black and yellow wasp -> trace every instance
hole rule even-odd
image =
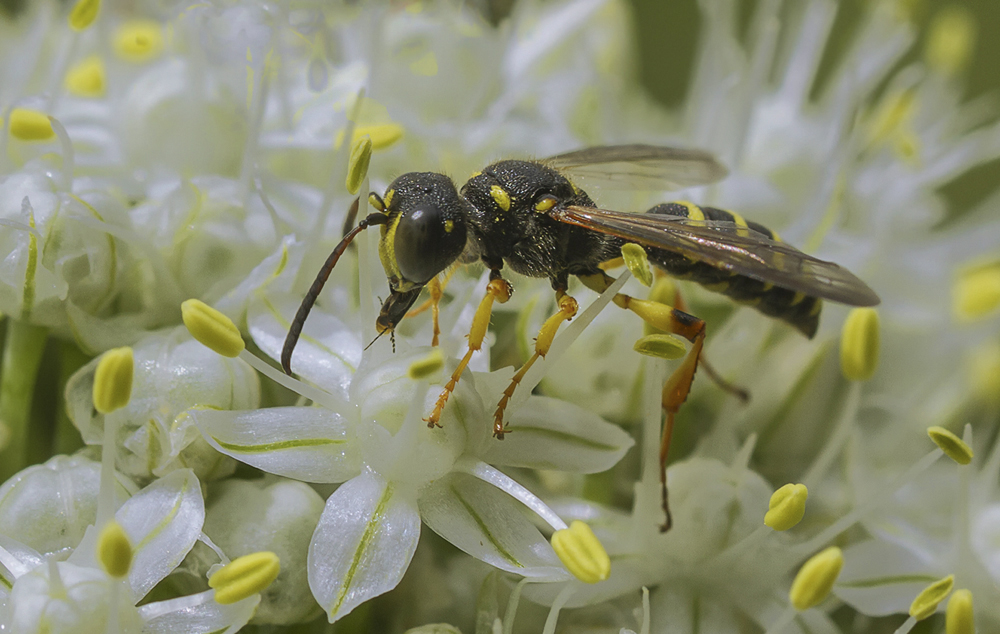
[[[878,305],[879,297],[853,274],[836,264],[811,257],[781,241],[775,233],[732,212],[681,202],[660,204],[643,213],[625,213],[599,208],[567,175],[604,186],[661,190],[708,184],[724,177],[727,171],[706,152],[645,145],[621,145],[588,148],[537,161],[502,160],[473,175],[459,192],[448,176],[426,172],[404,174],[391,183],[382,197],[370,193],[369,202],[376,209],[350,231],[333,251],[301,304],[285,341],[281,366],[291,375],[291,356],[307,315],[338,259],[358,233],[375,224],[381,227],[379,253],[391,289],[375,324],[380,333],[393,331],[427,285],[435,301],[441,296],[437,276],[455,263],[482,261],[491,272],[487,292],[473,319],[467,350],[426,421],[434,427],[473,353],[482,347],[494,302],[506,302],[514,289],[501,275],[505,264],[522,275],[548,278],[557,296],[558,311],[544,323],[536,340],[535,353],[515,375],[496,406],[493,435],[504,437],[503,410],[531,364],[546,354],[560,324],[576,315],[577,302],[567,294],[569,276],[576,276],[589,288],[602,293],[615,281],[600,266],[620,256],[623,244],[636,243],[645,249],[648,259],[671,276],[696,282],[786,322],[811,338],[816,332],[823,299],[858,306]],[[685,337],[693,345],[682,363],[667,380],[661,400],[666,416],[661,439],[660,464],[665,530],[670,526],[665,467],[675,415],[688,396],[705,339],[705,321],[661,303],[618,294],[614,303],[632,311],[657,328]]]

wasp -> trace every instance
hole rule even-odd
[[[504,410],[527,370],[547,353],[559,325],[575,316],[579,305],[567,292],[570,275],[600,294],[614,282],[601,266],[619,257],[624,243],[642,245],[650,261],[672,277],[693,281],[791,325],[810,339],[817,330],[823,299],[856,306],[876,306],[880,298],[862,281],[839,265],[810,256],[783,242],[776,233],[731,211],[684,202],[662,203],[640,214],[601,209],[570,177],[613,188],[675,189],[711,183],[723,178],[727,170],[708,153],[695,150],[635,144],[586,148],[540,160],[501,160],[474,174],[459,191],[449,176],[428,172],[407,173],[393,180],[382,197],[372,191],[368,199],[374,210],[347,233],[328,258],[302,302],[285,341],[281,362],[284,371],[291,375],[291,356],[305,319],[337,261],[357,234],[371,226],[380,226],[379,254],[390,288],[375,325],[380,334],[393,331],[428,285],[435,303],[441,296],[437,276],[454,264],[481,261],[490,271],[486,293],[474,316],[466,351],[425,421],[432,427],[438,425],[442,412],[473,354],[483,346],[494,302],[506,303],[514,289],[502,274],[505,266],[528,277],[548,278],[556,295],[558,310],[543,323],[535,342],[535,352],[515,374],[499,401],[494,416],[493,436],[504,439]],[[664,531],[671,525],[666,482],[666,463],[675,416],[689,394],[706,336],[706,322],[675,307],[618,293],[613,301],[658,329],[685,337],[691,344],[688,354],[667,380],[661,396],[665,414],[659,455]]]

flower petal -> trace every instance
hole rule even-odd
[[[566,578],[568,574],[546,539],[527,517],[523,506],[505,493],[476,478],[463,474],[453,473],[429,486],[421,494],[419,501],[421,515],[427,526],[465,552],[500,569],[527,577]]]
[[[510,416],[507,425],[510,434],[501,442],[485,443],[482,460],[491,464],[588,473],[604,471],[616,464],[634,443],[633,439],[618,427],[606,422],[598,416],[570,403],[545,397],[532,397]]]
[[[413,499],[374,473],[366,472],[345,483],[329,498],[310,545],[309,558],[309,581],[314,597],[326,611],[330,622],[336,621],[362,602],[391,590],[399,583],[415,551],[420,531],[420,517]]]
[[[214,589],[192,596],[183,596],[175,599],[150,603],[139,608],[139,613],[144,622],[143,631],[149,634],[171,634],[175,632],[208,633],[230,634],[238,631],[252,618],[260,601],[260,595],[256,594],[235,603],[224,605],[217,603],[214,599]]]
[[[208,442],[220,452],[267,472],[309,482],[331,483],[344,481],[358,473],[359,469],[353,435],[344,417],[327,409],[315,407],[281,407],[239,411],[192,410],[190,414]]]

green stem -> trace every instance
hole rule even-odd
[[[60,366],[58,405],[56,416],[56,426],[53,443],[53,454],[71,454],[84,446],[79,430],[73,424],[69,417],[65,397],[65,388],[70,378],[79,369],[89,361],[90,357],[83,352],[74,342],[62,341],[59,348]]]
[[[3,446],[0,450],[0,481],[4,481],[28,465],[27,446],[32,400],[39,367],[45,346],[47,331],[43,328],[13,319],[8,319],[5,342],[0,370],[0,423],[4,428]]]

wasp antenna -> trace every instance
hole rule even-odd
[[[358,214],[360,202],[360,197],[356,197],[350,207],[344,221],[342,232],[342,236],[346,237],[351,230],[356,220]]]
[[[384,213],[378,212],[369,215],[347,234],[331,253],[317,275],[310,288],[304,297],[291,324],[282,349],[281,360],[282,368],[286,374],[292,375],[290,363],[292,354],[296,345],[307,317],[323,288],[333,269],[348,246],[360,232],[373,225],[385,224],[388,218]]]
[[[376,337],[362,350],[367,351],[386,331],[384,330],[380,332],[376,335]]]

